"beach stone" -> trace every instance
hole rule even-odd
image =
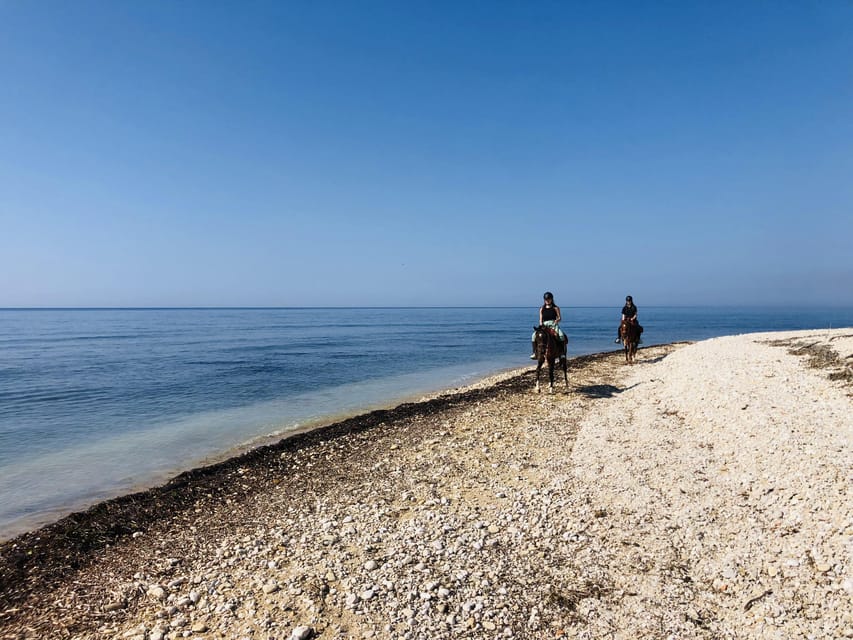
[[[308,626],[298,626],[293,629],[290,636],[290,640],[306,640],[312,637],[314,633],[313,627]]]
[[[154,585],[148,588],[147,594],[150,598],[161,601],[166,599],[167,594],[164,588],[158,585]]]
[[[368,571],[372,571],[377,569],[379,567],[378,563],[374,560],[369,560],[364,564],[364,568]]]
[[[170,621],[169,625],[173,629],[178,629],[186,626],[188,621],[185,617],[181,615]]]
[[[359,603],[360,599],[359,594],[351,593],[346,596],[345,602],[347,607],[351,608],[355,606]]]

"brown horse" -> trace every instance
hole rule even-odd
[[[621,321],[619,332],[620,338],[624,346],[626,363],[633,364],[635,355],[637,350],[640,337],[640,330],[639,326],[635,320],[626,319]]]
[[[536,383],[535,387],[536,393],[540,392],[540,372],[544,362],[548,361],[548,367],[550,386],[550,392],[554,392],[554,363],[558,359],[564,375],[566,385],[568,389],[567,366],[565,343],[559,338],[554,330],[546,326],[542,325],[534,328],[535,332],[534,342],[536,358],[538,362],[536,370]]]

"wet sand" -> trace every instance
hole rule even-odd
[[[626,366],[621,352],[572,359],[568,390],[558,382],[556,394],[534,394],[532,367],[429,399],[362,415],[179,476],[164,486],[107,502],[0,545],[0,638],[206,638],[697,637],[845,637],[853,632],[851,557],[851,409],[853,329],[831,331],[760,334],[640,349],[637,365]]]

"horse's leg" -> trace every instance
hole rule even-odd
[[[567,390],[568,388],[567,365],[567,359],[564,355],[564,357],[562,357],[560,362],[564,375],[564,379]]]
[[[540,373],[543,363],[543,359],[539,359],[536,370],[536,375],[535,390],[538,394],[541,391],[540,386]]]
[[[549,387],[550,393],[554,393],[554,366],[555,362],[553,358],[548,360],[549,376]]]

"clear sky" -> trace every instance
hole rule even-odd
[[[285,2],[0,0],[0,306],[222,306],[540,305],[542,291],[550,288],[561,306],[620,305],[628,292],[642,305],[675,304],[853,305],[853,3],[846,1],[507,2],[487,0],[436,2]]]

